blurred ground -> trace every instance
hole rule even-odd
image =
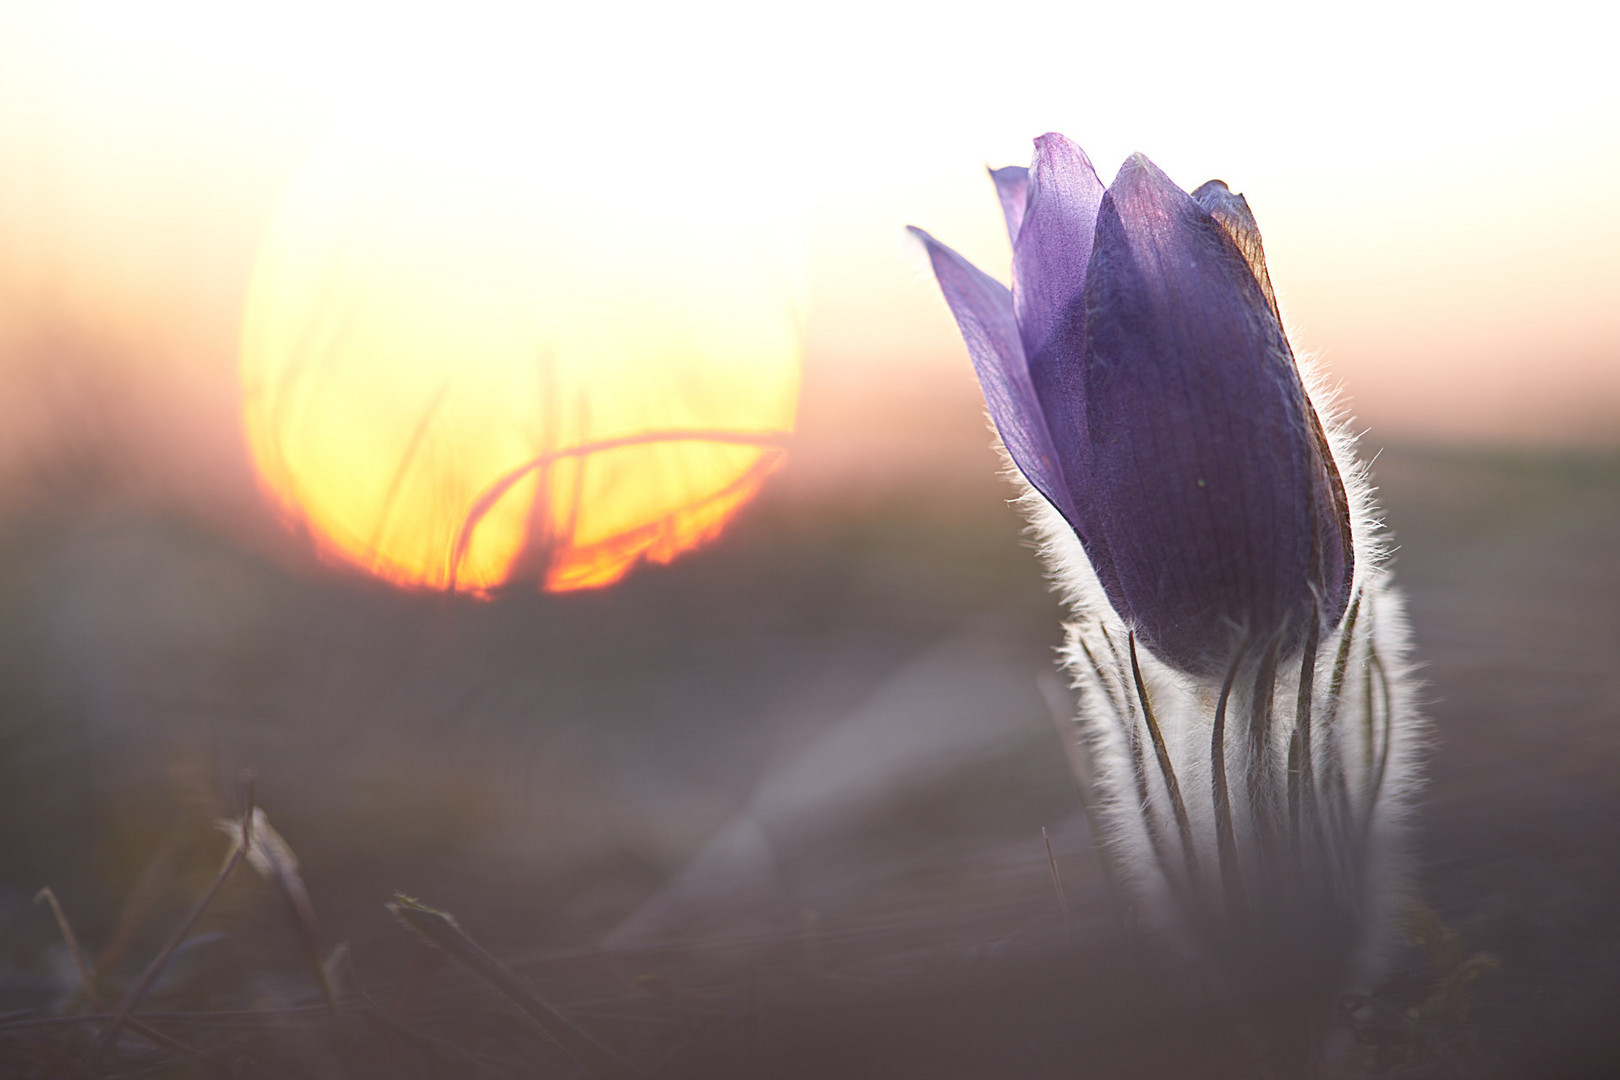
[[[1117,951],[1074,791],[1040,686],[1059,636],[1056,607],[987,467],[965,486],[954,466],[848,494],[781,480],[709,549],[601,592],[477,601],[398,593],[338,571],[299,572],[85,478],[62,480],[14,509],[0,536],[0,1011],[50,1008],[72,990],[72,968],[34,891],[51,884],[92,953],[114,941],[126,900],[140,894],[142,919],[109,981],[133,977],[216,869],[225,844],[210,821],[235,811],[237,770],[255,766],[257,800],[300,857],[326,947],[347,941],[357,982],[385,998],[412,957],[412,941],[382,907],[397,888],[455,913],[467,929],[628,1058],[678,1075],[933,1076],[1228,1075],[1197,1033],[1212,1020],[1167,1005],[1145,1016],[1125,991],[1134,959]],[[1467,1031],[1495,1072],[1528,1077],[1620,1074],[1620,680],[1620,457],[1404,450],[1376,462],[1428,685],[1436,738],[1420,825],[1423,893],[1468,953],[1489,952],[1500,967],[1477,982]],[[256,880],[235,878],[151,1003],[153,1009],[319,1004],[284,916]],[[447,971],[426,982],[422,1029],[473,1038],[492,1076],[540,1060],[545,1075],[573,1075],[525,1042],[495,1000]],[[323,1075],[340,1056],[297,1058],[247,1035],[230,1075]],[[1074,928],[1066,931],[1040,832],[1049,830]],[[389,1075],[429,1075],[415,1058]]]

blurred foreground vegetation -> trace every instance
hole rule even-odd
[[[0,1076],[72,1075],[97,1029],[52,1018],[93,1011],[48,908],[32,901],[50,885],[94,966],[103,1007],[112,1009],[219,871],[229,843],[215,821],[243,813],[242,769],[253,768],[252,798],[296,855],[315,921],[302,927],[276,883],[238,867],[142,1002],[142,1021],[195,1056],[127,1032],[91,1075],[587,1076],[476,976],[438,963],[384,907],[398,889],[442,909],[560,1010],[637,1069],[681,1076],[1243,1076],[1242,1058],[1188,1002],[1134,996],[1137,962],[1118,942],[1048,704],[1058,613],[999,485],[918,476],[841,499],[776,484],[709,548],[600,592],[473,599],[401,593],[338,569],[296,569],[237,546],[213,529],[84,480],[14,502],[0,534]],[[1419,835],[1425,920],[1374,1016],[1357,1019],[1363,1066],[1382,1075],[1572,1077],[1620,1072],[1620,579],[1620,456],[1387,451],[1376,465],[1428,682],[1435,738]]]

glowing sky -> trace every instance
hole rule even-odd
[[[713,536],[781,462],[795,422],[801,358],[803,233],[783,187],[766,192],[715,184],[701,171],[717,133],[692,124],[676,142],[656,132],[616,130],[603,139],[515,107],[509,85],[470,77],[446,94],[375,99],[331,130],[288,191],[259,250],[243,323],[241,372],[248,445],[269,493],[290,520],[307,526],[328,553],[400,584],[484,591],[519,580],[557,590],[610,585],[642,558],[663,562]],[[654,188],[632,180],[649,161],[669,174]],[[604,147],[620,170],[584,167]]]
[[[1620,219],[1620,82],[1611,77],[1614,18],[1590,4],[1546,3],[1501,14],[1481,5],[1367,4],[1331,8],[1291,4],[1024,5],[1015,16],[984,5],[816,4],[791,8],[746,4],[510,5],[344,3],[140,4],[13,0],[0,10],[0,386],[9,412],[0,455],[51,433],[38,396],[59,381],[63,356],[98,377],[153,447],[159,472],[245,471],[235,362],[251,267],[277,207],[322,140],[381,100],[463,109],[470,80],[503,85],[514,138],[562,139],[581,174],[604,178],[601,199],[634,199],[638,186],[676,187],[809,212],[806,378],[856,388],[935,379],[966,387],[967,365],[952,324],[902,227],[919,223],[989,269],[1006,265],[1006,243],[983,165],[1026,161],[1031,136],[1055,128],[1082,143],[1107,179],[1128,152],[1142,149],[1186,187],[1219,176],[1247,195],[1265,234],[1271,268],[1300,347],[1322,351],[1376,438],[1615,442],[1620,436]],[[623,153],[642,134],[665,147],[649,160]]]

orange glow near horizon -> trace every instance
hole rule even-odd
[[[536,133],[533,121],[502,110],[491,98],[358,111],[322,145],[285,199],[257,260],[244,316],[241,355],[245,429],[255,469],[286,516],[307,526],[327,552],[398,585],[481,592],[525,581],[556,591],[610,585],[641,559],[663,563],[715,536],[783,459],[794,423],[800,374],[793,245],[759,208],[705,182],[689,146],[634,140],[617,175],[586,173],[567,130]]]

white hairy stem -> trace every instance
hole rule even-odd
[[[1418,781],[1423,725],[1417,711],[1404,604],[1392,581],[1372,487],[1330,394],[1307,361],[1301,375],[1322,423],[1348,499],[1355,559],[1350,605],[1341,620],[1292,656],[1279,657],[1262,642],[1248,642],[1224,678],[1198,679],[1158,661],[1112,608],[1073,529],[1051,505],[1010,470],[1025,492],[1018,503],[1030,520],[1055,586],[1070,610],[1063,660],[1080,698],[1074,733],[1089,766],[1086,782],[1102,850],[1135,921],[1170,950],[1199,960],[1213,984],[1244,993],[1256,979],[1290,979],[1290,965],[1311,968],[1301,978],[1327,977],[1339,993],[1368,988],[1387,959],[1407,878],[1408,821]]]

